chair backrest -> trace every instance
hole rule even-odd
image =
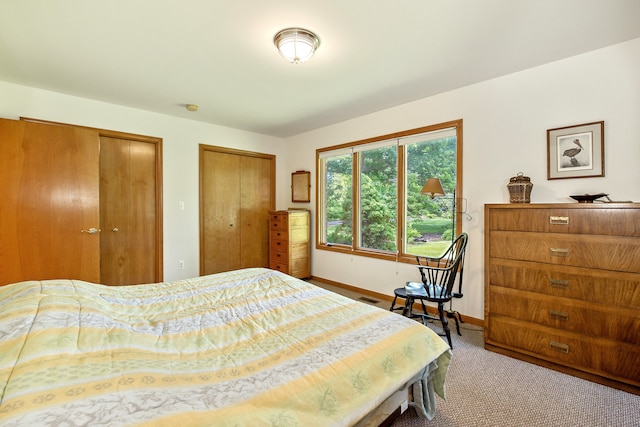
[[[461,297],[462,275],[464,260],[468,238],[467,233],[462,233],[456,238],[442,256],[435,258],[417,256],[416,258],[424,287],[427,294],[426,300],[443,301],[447,301],[454,297]],[[455,284],[456,277],[459,277],[459,287],[458,292],[454,295],[453,288]]]

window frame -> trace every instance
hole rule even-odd
[[[455,234],[459,235],[462,230],[460,202],[463,198],[462,185],[462,168],[463,124],[462,119],[450,121],[408,130],[328,147],[316,149],[316,232],[315,245],[316,249],[408,263],[415,263],[415,255],[405,253],[404,236],[406,224],[405,211],[406,202],[407,168],[406,150],[402,144],[397,144],[397,171],[398,177],[396,214],[397,220],[396,243],[396,253],[380,250],[359,247],[361,229],[360,224],[360,164],[359,153],[364,145],[373,145],[385,140],[404,138],[423,133],[435,132],[455,127],[456,141],[456,166],[455,203],[456,209],[454,214],[455,228]],[[324,196],[325,185],[324,181],[325,173],[323,159],[325,153],[343,151],[352,149],[352,241],[351,245],[324,242],[325,231],[324,214],[325,201]],[[358,146],[362,148],[353,149]]]

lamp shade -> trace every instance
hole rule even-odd
[[[292,63],[299,63],[304,62],[311,58],[319,46],[320,42],[318,37],[310,31],[299,28],[287,28],[277,33],[274,37],[274,43],[283,57]]]
[[[424,185],[421,191],[422,194],[429,195],[432,199],[436,196],[444,196],[445,194],[443,187],[439,178],[429,178]]]

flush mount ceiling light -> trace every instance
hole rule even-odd
[[[313,32],[300,28],[289,28],[279,31],[274,37],[274,43],[283,57],[292,63],[301,63],[306,61],[313,56],[314,52],[318,49],[320,42],[319,38]]]

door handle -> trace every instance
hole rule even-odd
[[[120,230],[116,227],[114,227],[112,231],[114,232],[118,232]]]
[[[82,233],[95,234],[101,231],[102,230],[92,227],[87,230],[83,229],[81,231]]]

